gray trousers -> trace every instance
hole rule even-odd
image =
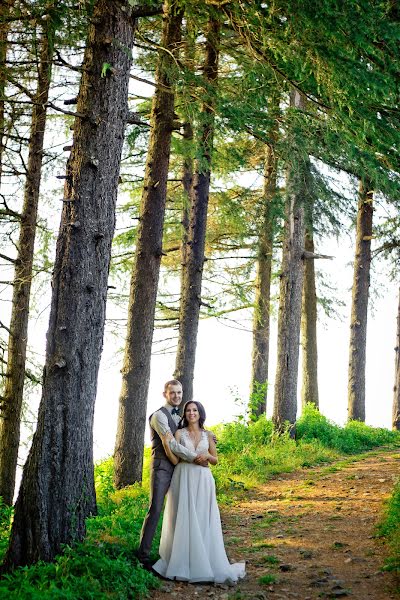
[[[149,558],[152,543],[162,510],[165,497],[170,485],[174,469],[174,465],[167,459],[161,459],[157,458],[152,461],[150,477],[150,493],[149,508],[142,527],[138,552],[139,557],[145,560]]]

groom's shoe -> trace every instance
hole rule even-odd
[[[152,569],[153,561],[148,557],[142,555],[137,551],[132,552],[142,566],[145,570],[151,571]]]

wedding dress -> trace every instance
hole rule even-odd
[[[230,564],[225,552],[219,510],[216,499],[215,484],[210,468],[186,462],[179,462],[175,468],[168,494],[164,513],[159,553],[161,558],[152,568],[166,578],[192,582],[234,583],[245,575],[245,562]],[[208,452],[208,434],[204,429],[196,449],[186,429],[182,429],[181,444],[198,453]]]

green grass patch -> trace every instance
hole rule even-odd
[[[378,528],[378,534],[386,539],[390,549],[390,555],[386,561],[384,569],[395,572],[399,577],[400,573],[400,481],[398,481],[390,498],[387,503],[384,517]]]
[[[246,423],[244,419],[232,423],[220,425],[213,428],[218,440],[219,463],[213,470],[217,485],[220,501],[224,503],[233,497],[240,497],[240,493],[282,473],[290,473],[300,468],[327,465],[348,455],[347,459],[325,468],[324,473],[337,472],[359,458],[360,454],[384,446],[400,447],[400,434],[386,429],[369,427],[359,422],[351,422],[344,427],[338,426],[319,413],[313,405],[307,405],[296,425],[296,440],[291,439],[288,434],[278,435],[274,430],[272,421],[263,416],[256,421]],[[313,485],[312,481],[308,479],[305,485]]]
[[[260,577],[259,576],[258,583],[261,585],[269,585],[277,583],[277,579],[276,575],[272,574],[267,574]]]
[[[274,555],[266,555],[262,557],[262,561],[270,565],[276,565],[279,563],[279,559]]]

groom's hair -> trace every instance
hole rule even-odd
[[[164,393],[167,392],[169,386],[172,385],[180,385],[182,388],[182,384],[179,380],[175,379],[174,379],[167,381],[164,385]]]

